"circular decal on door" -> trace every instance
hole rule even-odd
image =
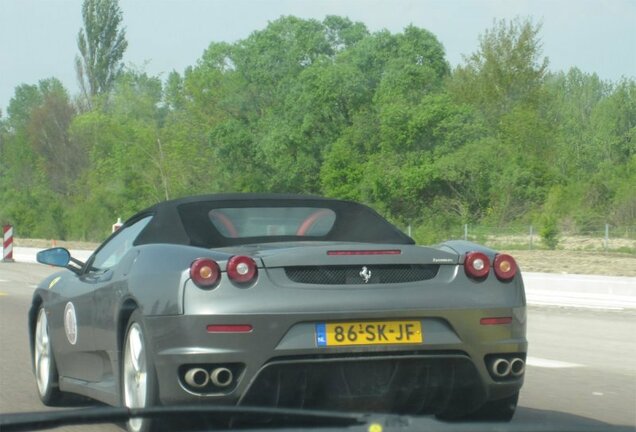
[[[74,306],[70,301],[66,305],[64,313],[64,327],[67,338],[70,344],[75,345],[77,341],[77,319],[75,310]]]

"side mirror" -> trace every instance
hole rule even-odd
[[[37,253],[36,258],[37,262],[53,266],[60,267],[67,267],[71,260],[70,252],[67,249],[59,247],[44,250]]]

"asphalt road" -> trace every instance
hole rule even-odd
[[[528,335],[530,346],[526,378],[519,405],[513,423],[538,425],[569,426],[592,426],[603,430],[603,424],[621,425],[636,428],[636,310],[603,310],[534,306],[529,308],[529,320]],[[21,263],[0,263],[0,413],[50,410],[41,404],[37,396],[28,350],[26,316],[35,283],[55,270],[41,265]],[[117,426],[108,424],[76,428],[61,428],[56,430],[121,431]]]

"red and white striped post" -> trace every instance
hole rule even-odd
[[[13,225],[3,225],[3,262],[14,262],[13,255]]]

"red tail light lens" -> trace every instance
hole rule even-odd
[[[227,273],[229,278],[233,281],[239,283],[247,283],[253,281],[257,275],[257,266],[255,262],[251,257],[245,256],[234,256],[229,259],[227,266]]]
[[[510,255],[504,254],[497,254],[494,260],[494,270],[497,277],[501,280],[507,281],[512,279],[516,274],[517,270],[517,266],[515,261]]]
[[[465,271],[468,276],[479,279],[487,276],[489,272],[490,268],[490,262],[488,257],[484,253],[478,252],[468,252],[466,256],[464,264]]]
[[[220,280],[220,269],[218,265],[214,260],[206,258],[199,258],[192,263],[190,269],[190,277],[196,285],[202,288],[209,288],[215,285]]]

